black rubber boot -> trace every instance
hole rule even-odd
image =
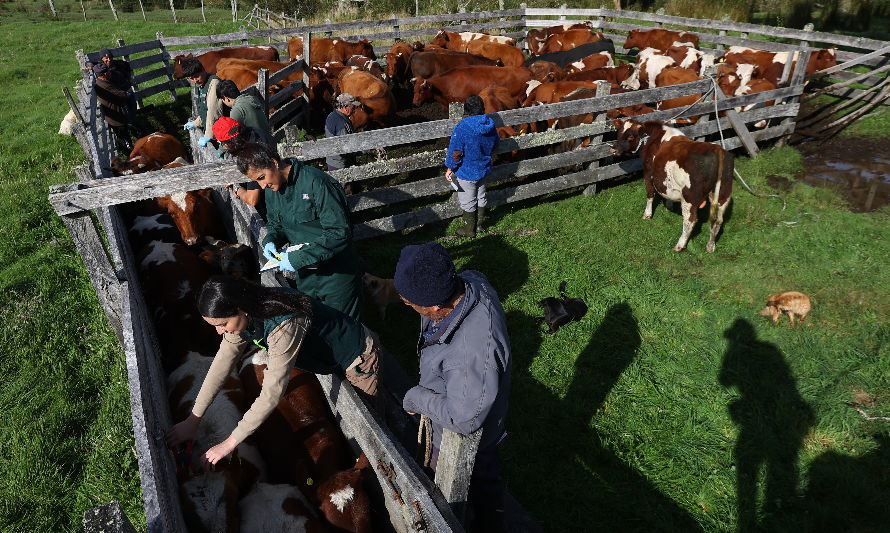
[[[485,231],[484,227],[485,215],[486,207],[480,207],[477,209],[476,232],[479,233],[484,233]]]
[[[475,237],[476,233],[477,215],[477,211],[471,212],[464,212],[462,216],[463,224],[461,227],[456,230],[455,234],[464,237]]]

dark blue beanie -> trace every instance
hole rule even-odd
[[[457,290],[459,281],[455,271],[454,264],[445,248],[437,242],[430,242],[422,244],[407,246],[402,249],[394,277],[394,285],[399,294],[410,302],[416,305],[426,307],[444,304]]]

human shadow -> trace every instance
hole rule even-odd
[[[544,372],[554,375],[553,382],[558,382],[558,363],[535,361],[543,334],[541,325],[535,318],[519,312],[508,313],[514,368],[508,429],[511,436],[506,440],[502,455],[509,487],[549,531],[698,531],[702,528],[679,506],[630,465],[612,452],[606,444],[619,435],[602,433],[591,427],[592,418],[605,409],[605,400],[623,373],[635,358],[641,344],[639,328],[630,306],[623,302],[611,306],[575,361],[572,377],[563,398],[541,384],[534,374]],[[564,335],[573,328],[583,327],[584,320],[564,326],[556,335]]]
[[[833,451],[825,452],[812,462],[809,468],[807,490],[804,501],[806,531],[817,532],[860,531],[886,531],[890,522],[890,469],[890,438],[886,435],[876,435],[878,448],[860,457],[852,457]]]
[[[724,335],[729,341],[718,378],[721,385],[728,388],[734,387],[740,396],[728,405],[729,416],[739,428],[739,435],[734,450],[738,512],[737,531],[773,530],[790,515],[799,499],[797,488],[799,482],[798,455],[806,435],[815,422],[813,410],[798,393],[793,375],[780,350],[772,344],[758,340],[753,327],[747,320],[737,319]],[[762,502],[757,500],[762,485]],[[759,482],[762,472],[763,482]]]

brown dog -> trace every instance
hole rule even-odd
[[[762,316],[771,316],[774,324],[777,323],[781,314],[787,314],[790,320],[791,327],[794,327],[795,315],[797,315],[801,323],[805,320],[811,308],[810,300],[808,296],[802,293],[794,291],[785,291],[779,293],[773,294],[768,297],[767,306],[758,313]]]
[[[394,286],[393,279],[386,279],[377,277],[368,273],[364,273],[362,279],[365,290],[378,310],[381,319],[385,319],[385,314],[387,306],[391,303],[401,303],[401,299]]]

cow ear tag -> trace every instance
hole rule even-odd
[[[313,485],[314,483],[313,479],[310,477],[311,478],[307,478],[306,483],[309,486]]]

